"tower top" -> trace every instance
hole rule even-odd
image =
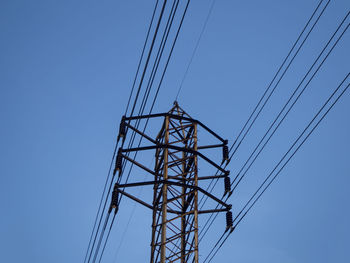
[[[183,117],[184,116],[189,118],[193,118],[188,114],[181,108],[176,100],[175,100],[173,104],[173,107],[169,110],[168,114],[169,113]]]

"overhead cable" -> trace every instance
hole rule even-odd
[[[213,9],[216,2],[216,0],[213,0],[211,5],[210,7],[204,23],[201,31],[196,43],[195,47],[193,51],[188,64],[186,68],[185,72],[183,76],[178,90],[175,99],[175,101],[177,101],[183,85],[194,57],[197,51],[198,47],[203,35],[208,23],[210,17]]]
[[[181,21],[176,34],[175,39],[173,43],[167,60],[165,65],[161,79],[158,85],[158,87],[151,106],[150,113],[152,112],[153,108],[159,92],[163,79],[169,63],[170,59],[176,43],[178,36],[184,20],[190,1],[191,0],[188,0],[186,5],[185,10],[181,19]],[[148,118],[144,127],[144,132],[146,128],[148,123]],[[106,243],[108,239],[106,239],[105,243]],[[140,145],[141,141],[141,139],[139,143]],[[111,225],[110,230],[112,226],[113,225]],[[128,178],[127,179],[128,181]],[[105,245],[104,246],[105,248]]]
[[[329,97],[305,128],[276,165],[266,178],[253,195],[248,201],[244,207],[236,217],[234,221],[238,220],[232,229],[227,235],[220,245],[216,244],[215,249],[215,253],[213,254],[208,262],[210,262],[232,233],[233,231],[248,213],[261,197],[272,183],[277,177],[293,157],[318,126],[327,115],[334,106],[344,94],[350,86],[350,83],[347,84],[340,93],[339,92],[338,92],[350,75],[349,72],[342,81]],[[334,100],[332,104],[330,102],[337,93],[339,94]],[[207,259],[214,250],[212,249],[206,259]],[[243,210],[249,205],[248,209],[243,213]],[[319,117],[323,111],[324,112],[320,118]],[[272,176],[272,178],[267,184],[267,182]],[[287,160],[284,163],[282,162],[287,158]],[[310,128],[314,123],[314,126],[310,129]],[[284,164],[279,168],[279,167],[282,163]],[[326,108],[329,104],[331,105],[327,108]],[[239,217],[242,213],[244,214],[240,217]],[[280,169],[275,173],[278,168]],[[309,131],[306,135],[306,133],[309,129]],[[254,198],[254,200],[251,204],[251,202]],[[319,118],[317,122],[315,121]],[[256,194],[258,196],[255,198]],[[304,136],[304,139],[301,138]],[[276,174],[273,176],[274,173]],[[259,190],[264,189],[261,191]]]
[[[164,0],[162,8],[159,17],[158,21],[152,41],[148,54],[144,68],[140,83],[134,102],[132,109],[131,114],[132,115],[136,105],[141,87],[141,86],[148,64],[153,48],[157,34],[163,15],[167,0]],[[90,249],[90,253],[89,258],[87,262],[90,262],[91,257],[99,230],[100,225],[103,217],[104,211],[106,208],[107,198],[110,192],[113,179],[112,179],[110,183],[109,189],[106,198],[103,209],[102,210],[99,222],[95,235],[94,240]],[[116,147],[113,155],[115,156],[116,151]],[[155,10],[156,8],[158,3],[156,3]],[[110,175],[111,169],[111,168],[110,168],[109,173]],[[112,162],[113,164],[114,156],[113,158]],[[108,176],[107,178],[107,183],[108,181]],[[151,21],[153,22],[153,18]],[[150,24],[151,28],[152,24]]]

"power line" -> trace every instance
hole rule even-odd
[[[157,8],[159,0],[156,0],[150,23],[148,29],[141,54],[134,79],[132,87],[127,104],[125,112],[126,115],[130,102],[134,89],[136,81],[139,71],[142,60],[148,40]],[[97,221],[99,213],[100,213],[101,207],[105,193],[113,163],[115,157],[116,151],[118,145],[118,141],[115,145],[112,156],[112,159],[109,168],[108,173],[103,190],[97,213],[95,219],[94,225],[90,237],[87,250],[86,251],[84,261],[85,262],[87,257],[91,242],[93,235],[95,231]]]
[[[265,143],[253,160],[251,164],[250,164],[245,172],[237,183],[234,187],[231,192],[234,191],[238,184],[243,178],[246,173],[269,141],[288,114],[300,97],[314,77],[328,57],[344,34],[347,30],[350,24],[350,22],[345,28],[333,45],[326,55],[304,87],[290,107],[285,114]],[[276,122],[299,88],[306,78],[318,61],[333,39],[348,17],[350,13],[349,11],[340,24],[318,56],[304,77],[295,90],[274,121],[251,155],[248,160],[250,159],[258,147]],[[205,236],[209,228],[217,217],[217,214],[215,214],[214,217],[209,226],[204,233]],[[231,185],[233,185],[235,180],[237,179],[237,175],[235,179]],[[206,222],[208,223],[211,218]],[[247,162],[243,165],[245,166]],[[202,236],[201,240],[204,237]]]
[[[160,46],[157,53],[156,57],[148,82],[141,105],[139,110],[138,115],[142,115],[144,111],[147,102],[155,77],[164,50],[169,34],[175,15],[179,2],[179,0],[174,0],[173,3],[170,13],[161,42]],[[136,137],[136,133],[137,132],[133,131],[129,143],[128,148],[132,147],[133,144]],[[139,126],[141,121],[137,119],[135,128],[138,129]],[[129,171],[127,178],[128,180],[132,168],[130,168]],[[124,170],[126,163],[126,161],[124,161],[123,168],[122,170]],[[135,152],[133,159],[135,159],[137,155],[137,152]],[[127,153],[127,156],[129,156],[129,153]],[[175,11],[174,9],[175,6]]]
[[[158,86],[157,91],[152,104],[150,111],[150,113],[152,112],[154,105],[158,95],[159,90],[163,80],[166,70],[168,65],[174,48],[179,34],[181,28],[187,11],[190,0],[188,0],[188,1],[186,5],[185,10],[181,19],[181,21],[176,34],[175,39],[171,48],[170,53],[167,60],[160,82]],[[143,133],[144,132],[146,128],[148,123],[148,119],[147,118],[146,123]],[[106,239],[104,247],[105,247],[108,240],[109,234]],[[127,178],[126,181],[128,180],[130,173],[131,170],[129,170],[129,173]],[[109,232],[110,233],[111,228],[112,228],[113,223],[112,221]],[[140,146],[141,140],[142,138],[141,137],[139,144]],[[103,235],[102,232],[101,235]],[[131,168],[132,170],[132,165]],[[159,64],[159,61],[158,62]],[[144,110],[144,107],[143,108]],[[119,201],[120,203],[120,200]],[[101,256],[102,258],[102,255]]]
[[[252,122],[239,143],[236,148],[231,155],[228,162],[224,165],[225,169],[231,160],[241,143],[242,142],[252,126],[266,104],[277,87],[287,71],[301,49],[321,17],[328,5],[330,1],[328,1],[321,11],[300,45],[290,61],[283,72],[273,89],[270,93]],[[228,152],[231,152],[238,139],[242,133],[252,117],[273,83],[285,64],[292,53],[292,52],[301,38],[303,34],[312,20],[320,6],[323,0],[321,0],[317,6],[300,34],[287,55],[269,85],[245,124]],[[214,214],[211,214],[204,225],[200,233],[201,237],[200,238],[200,242],[204,237],[213,223],[217,217],[218,213]],[[217,179],[213,186],[211,188],[212,181],[207,188],[208,190],[211,186],[210,192],[212,192],[218,181]],[[201,207],[203,207],[206,201],[205,199]],[[230,194],[226,198],[227,201]],[[220,207],[218,204],[216,208]],[[236,177],[232,184],[233,184],[236,179]],[[203,198],[199,201],[202,202]]]
[[[276,73],[269,85],[266,89],[263,95],[260,99],[256,106],[236,138],[232,146],[230,147],[229,152],[231,152],[238,140],[238,139],[244,130],[254,114],[273,83],[285,64],[299,41],[301,37],[312,20],[323,0],[321,0],[317,6],[295,42]],[[279,80],[261,108],[241,140],[231,155],[228,162],[228,164],[231,160],[247,134],[254,123],[276,88],[286,72],[287,71],[307,39],[323,13],[329,2],[329,0],[326,5],[307,34],[283,73]],[[217,182],[217,179],[212,187],[211,192],[213,190]],[[209,190],[213,181],[212,181],[208,187]]]
[[[294,55],[283,72],[281,76],[263,104],[246,131],[234,150],[231,156],[235,154],[238,149],[258,117],[262,111],[276,89],[278,85],[282,79],[292,63],[313,30],[318,21],[329,4],[330,0],[328,0],[326,4],[319,15],[311,28],[304,39]],[[263,99],[269,90],[280,72],[290,56],[304,32],[313,18],[320,6],[323,0],[321,0],[308,21],[287,55],[270,83],[251,114],[241,130],[239,134],[230,149],[233,149],[243,131],[251,119],[258,108]]]
[[[148,114],[151,114],[152,111],[159,93],[160,88],[166,72],[170,59],[176,43],[177,39],[183,23],[188,7],[190,0],[188,0],[179,26],[173,43],[169,54],[159,83],[157,89],[156,93],[153,100],[152,105]],[[146,119],[146,123],[144,127],[143,132],[144,133],[147,127],[149,119],[147,117]],[[142,137],[141,137],[138,145],[139,147],[142,141]],[[137,155],[137,152],[134,154]],[[128,149],[130,146],[129,144]],[[127,179],[129,177],[128,175]]]
[[[238,225],[251,209],[260,198],[262,195],[284,168],[290,160],[309,137],[328,113],[350,86],[350,82],[328,109],[321,118],[307,135],[301,143],[287,160],[272,179],[254,201],[243,215],[238,221],[236,224],[236,226]],[[305,131],[309,128],[313,121],[317,118],[320,113],[332,98],[342,85],[349,76],[350,74],[349,72],[346,77],[338,87],[328,99],[327,101],[322,107],[302,133],[298,138],[298,140],[304,135]],[[292,146],[288,151],[283,158],[285,158],[292,148],[293,147],[295,146],[297,142],[294,142]],[[275,167],[273,171],[274,172],[275,171]],[[281,163],[280,161],[278,165]],[[261,189],[259,186],[259,190]],[[272,171],[271,174],[272,176]]]
[[[252,119],[258,108],[282,69],[319,8],[324,0],[321,0],[290,51],[245,124],[236,138],[233,144],[229,150],[231,154],[228,161],[225,165],[226,168],[234,155],[278,85],[291,64],[327,7],[330,1],[328,0],[326,4],[289,63],[269,95],[239,142],[237,141],[249,123]],[[255,192],[253,196],[235,218],[234,222],[239,219],[230,232],[224,237],[227,232],[224,232],[208,255],[204,262],[208,259],[212,252],[216,249],[215,254],[208,260],[210,262],[235,228],[242,220],[281,171],[335,104],[348,88],[349,84],[330,107],[307,136],[297,148],[287,161],[244,213],[249,203],[258,193],[260,188]],[[153,66],[148,81],[138,113],[142,115],[145,110],[149,97],[158,69],[173,21],[179,1],[178,0],[174,0],[173,4]],[[233,192],[246,174],[249,169],[263,149],[290,111],[330,54],[350,25],[349,23],[304,87],[275,129],[236,184],[231,192]],[[251,155],[231,184],[232,187],[236,180],[276,122],[298,90],[331,41],[347,18],[350,12],[349,11],[340,25],[300,83],[280,112]],[[162,9],[149,51],[131,112],[130,116],[133,116],[150,60],[152,52],[167,0],[164,0]],[[170,51],[149,112],[151,114],[156,100],[176,42],[190,1],[188,1]],[[113,161],[115,157],[119,141],[118,138],[114,151],[111,163],[94,224],[84,262],[86,261],[97,223],[98,216],[100,213],[103,199],[105,195]],[[147,42],[159,0],[157,0],[150,25],[137,69],[136,75],[134,81],[128,101],[125,113],[127,113],[132,96]],[[177,99],[190,66],[211,13],[216,0],[213,1],[198,40],[183,78],[176,97]],[[98,235],[109,195],[114,179],[113,174],[109,187],[98,225],[88,261],[89,262],[95,246],[96,239]],[[93,263],[97,259],[104,236],[105,231],[109,221],[110,212],[107,212],[105,219],[99,238],[93,259]],[[116,210],[111,223],[99,259],[100,263],[118,210]],[[134,130],[129,140],[128,148],[132,147],[136,137],[136,133]],[[324,105],[325,107],[349,75],[349,73]],[[120,182],[126,166],[126,162],[124,162],[122,171],[119,175],[118,182]],[[127,183],[134,165],[132,163],[125,181]],[[202,239],[216,218],[217,213],[209,225],[200,240]],[[144,126],[143,133],[145,132],[150,118],[146,118],[146,122]],[[141,121],[137,120],[136,124],[137,129],[141,125]],[[295,142],[283,158],[289,154],[289,152],[297,142]],[[311,121],[303,133],[298,139],[299,140],[306,130],[310,127]],[[212,216],[210,216],[203,229],[206,227]],[[141,146],[142,135],[137,145]],[[135,152],[134,159],[136,158],[138,152]],[[267,181],[275,170],[268,176]],[[213,190],[217,182],[217,180],[211,190]],[[122,148],[125,141],[123,137]],[[174,6],[177,1],[174,13]],[[322,108],[317,115],[324,109]],[[316,115],[312,121],[317,118]],[[227,195],[226,200],[230,197]],[[213,180],[208,187],[210,187]],[[204,200],[203,207],[206,200]],[[261,187],[266,183],[264,182]],[[243,216],[240,215],[244,212]],[[221,198],[223,200],[225,196]]]
[[[116,262],[117,257],[124,240],[125,236],[127,232],[132,218],[135,212],[136,207],[136,203],[134,201],[133,206],[133,207],[128,220],[121,237],[121,239],[118,246],[114,257],[113,262]],[[138,194],[138,196],[140,196],[143,188],[140,188]],[[147,176],[146,174],[143,181],[145,181]],[[153,157],[152,161],[152,163],[154,159]],[[112,228],[112,225],[111,226]]]
[[[156,0],[156,2],[152,16],[150,24],[148,28],[148,29],[145,41],[143,47],[142,51],[137,68],[137,69],[132,86],[132,88],[128,99],[127,106],[125,111],[125,115],[126,115],[129,107],[130,102],[135,86],[135,85],[139,71],[146,47],[148,40],[149,36],[152,26],[154,18],[157,8],[159,0]]]
[[[272,134],[271,134],[269,138],[265,143],[264,145],[260,150],[258,154],[260,154],[260,153],[272,136],[289,112],[292,107],[305,89],[317,72],[320,67],[321,67],[323,63],[327,58],[328,56],[332,51],[348,28],[350,24],[350,23],[349,23],[344,30],[335,43],[329,52],[319,66],[309,81],[306,85],[303,90],[298,96],[297,98],[289,109],[286,113],[283,118],[280,122],[276,127]],[[334,36],[337,32],[348,16],[350,14],[348,13],[340,25],[337,30],[337,31],[333,34],[332,39]],[[253,162],[254,161],[255,161],[258,155],[254,158]],[[242,212],[242,210],[239,214],[238,212],[238,217]],[[330,41],[329,41],[326,46],[325,49],[330,42]],[[232,191],[236,188],[237,184],[236,185]],[[251,165],[247,168],[249,169]],[[323,49],[322,53],[324,51]],[[318,60],[319,56],[317,59]],[[345,79],[344,80],[345,82]],[[215,218],[214,219],[215,221]]]
[[[151,56],[156,39],[158,32],[162,19],[164,13],[165,7],[167,3],[167,0],[164,0],[162,8],[160,14],[155,31],[147,57],[145,64],[145,66],[142,74],[141,77],[138,89],[136,95],[134,104],[131,111],[130,116],[132,116],[135,108],[136,104],[142,85],[146,72]]]
[[[191,0],[188,0],[186,5],[185,10],[181,19],[181,21],[177,31],[176,36],[174,41],[169,55],[160,81],[155,95],[150,109],[148,114],[151,114],[153,110],[156,100],[158,96],[161,85],[165,74],[173,51],[179,34],[181,28],[187,11],[189,4]],[[146,118],[146,122],[145,124],[142,132],[144,133],[146,128],[148,124],[149,118]],[[141,136],[138,146],[140,146],[141,140],[142,142],[142,138]]]
[[[285,64],[292,53],[292,52],[301,38],[301,37],[317,12],[323,0],[318,3],[318,4],[314,11],[295,42],[276,73],[274,77],[265,91],[265,92],[261,98],[245,124],[228,152],[231,152],[235,145],[238,139],[242,133],[252,117],[270,88]],[[249,127],[245,134],[236,148],[230,156],[228,163],[230,162],[245,136],[249,131],[252,126],[264,107],[274,91],[287,71],[307,39],[317,23],[328,5],[330,1],[328,1],[313,24],[308,32],[297,50],[285,69],[278,81],[260,109],[258,113]],[[209,229],[213,222],[216,218],[218,214],[211,214],[209,218],[202,229],[201,234],[204,232],[202,239]],[[213,190],[218,180],[216,180],[210,191]],[[206,227],[211,219],[212,221],[206,229]],[[211,185],[211,183],[208,187],[208,190]],[[228,165],[226,164],[225,168]]]
[[[167,22],[159,48],[156,57],[155,61],[153,65],[150,77],[141,104],[138,115],[142,115],[144,110],[150,93],[151,87],[150,83],[153,82],[155,75],[159,65],[160,60],[162,56],[163,52],[171,27],[178,6],[179,0],[173,2],[173,4]],[[114,221],[113,219],[106,238],[104,244],[101,254],[99,263],[101,260],[107,243]],[[135,139],[136,133],[137,132],[133,131],[129,143],[128,148],[132,147]],[[133,163],[129,170],[128,177],[127,175],[126,181],[128,181],[133,165]],[[124,162],[122,171],[124,171],[125,165],[126,167],[126,162]],[[136,127],[137,129],[140,123],[141,122],[137,121]],[[137,151],[134,155],[133,159],[135,159],[137,155]],[[121,179],[121,175],[118,179],[119,183]],[[122,197],[119,200],[119,204],[120,204]],[[129,156],[129,153],[126,154]]]
[[[135,99],[132,109],[131,114],[132,115],[136,105],[139,94],[141,87],[142,82],[148,65],[155,41],[159,28],[163,15],[167,0],[164,0],[157,24],[153,37],[149,52],[146,61],[143,72]],[[109,188],[109,189],[102,211],[99,222],[91,249],[89,257],[88,262],[90,262],[91,257],[94,247],[99,230],[100,225],[102,220],[105,208],[106,208],[107,198],[110,192],[111,187],[113,179],[112,177],[112,179]],[[114,152],[114,157],[115,155],[116,149]],[[110,168],[109,173],[109,175],[111,170]],[[103,235],[102,233],[101,231],[101,235]],[[113,164],[113,159],[112,162]]]
[[[184,82],[188,73],[190,67],[192,63],[194,57],[196,53],[200,42],[202,38],[203,34],[205,30],[210,17],[213,9],[216,2],[216,0],[213,0],[206,18],[201,31],[198,39],[197,40],[196,44],[191,56],[190,60],[188,64],[185,72],[181,81],[175,100],[176,102],[178,99],[178,97],[180,93]]]
[[[97,244],[97,249],[96,247],[95,253],[93,258],[93,262],[97,261],[96,260],[96,256],[97,257],[100,246],[103,238],[103,234],[107,226],[109,219],[110,213],[108,213],[105,218],[105,222],[103,226],[101,234]],[[90,258],[89,259],[90,261]]]
[[[107,235],[105,242],[103,246],[102,253],[101,251],[100,257],[98,262],[100,263],[102,259],[106,246],[108,240],[110,235],[113,224],[117,213],[114,213],[109,229]]]
[[[282,166],[272,178],[268,184],[264,188],[242,216],[237,222],[232,229],[227,235],[208,262],[210,262],[220,249],[236,227],[242,220],[256,203],[267,189],[281,172],[301,147],[322,121],[333,107],[348,89],[350,85],[350,82],[338,96],[321,117],[293,152]],[[236,221],[239,216],[254,198],[277,169],[283,161],[293,149],[311,126],[319,116],[321,113],[329,103],[334,96],[339,90],[350,75],[350,73],[348,73],[341,83],[337,87],[315,115],[303,131],[294,142],[288,150],[283,156],[264,181],[249,200],[244,207],[236,217],[234,221]],[[213,252],[214,247],[211,251],[208,256]]]
[[[276,123],[279,118],[301,86],[304,81],[310,73],[329,45],[347,18],[349,14],[349,12],[342,21],[336,30],[322,50],[299,84],[294,91],[279,113],[261,139],[239,172],[232,183],[232,186],[236,180],[245,167],[259,147],[273,127]],[[328,52],[304,87],[286,112],[273,131],[246,170],[237,182],[232,191],[234,191],[246,174],[252,165],[265,147],[276,131],[280,126],[286,117],[304,92],[323,64],[336,46],[343,35],[346,31],[349,25],[348,25],[341,34]]]

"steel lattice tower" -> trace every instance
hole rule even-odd
[[[203,189],[199,185],[200,180],[210,180],[224,177],[226,195],[230,190],[229,173],[198,150],[212,148],[223,148],[223,161],[228,159],[227,142],[214,132],[197,120],[193,119],[175,103],[173,108],[168,113],[128,117],[123,117],[120,127],[119,136],[125,138],[127,129],[131,129],[153,144],[151,146],[123,149],[119,148],[114,175],[117,171],[121,172],[123,160],[130,162],[153,175],[154,181],[139,182],[124,184],[115,184],[110,209],[118,209],[118,195],[122,194],[151,209],[153,214],[152,221],[151,256],[150,263],[180,262],[185,263],[191,258],[193,262],[198,263],[198,215],[206,213],[226,212],[227,230],[232,226],[231,206]],[[155,140],[131,125],[133,120],[163,117],[163,124]],[[127,152],[151,150],[155,150],[155,166],[153,171],[127,156]],[[124,188],[153,185],[153,202],[150,204],[126,192]],[[197,131],[199,126],[207,131],[218,140],[218,144],[198,146]],[[198,158],[202,158],[221,173],[213,176],[198,176]],[[198,198],[201,193],[220,205],[220,208],[203,210],[199,209]]]

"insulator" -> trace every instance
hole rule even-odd
[[[113,190],[112,195],[112,203],[111,201],[112,206],[115,206],[115,208],[118,204],[118,192],[117,190]]]
[[[126,135],[125,122],[125,115],[124,117],[123,115],[122,120],[120,124],[120,128],[119,133],[121,137],[124,137]]]
[[[226,214],[226,230],[229,230],[227,229],[232,228],[233,224],[233,218],[231,210],[230,212],[229,210]]]
[[[116,186],[115,188],[112,192],[111,204],[110,205],[109,212],[111,212],[113,208],[115,208],[117,212],[118,208],[118,191],[116,190]]]
[[[121,171],[122,167],[122,153],[120,148],[118,151],[118,153],[116,162],[116,166],[117,170]]]
[[[126,134],[125,121],[125,116],[123,116],[120,124],[118,138],[118,142],[120,138],[126,139],[125,138]]]
[[[229,154],[228,147],[229,146],[225,145],[223,147],[223,160],[228,161],[229,159]]]
[[[224,184],[225,190],[225,194],[231,191],[231,185],[230,178],[231,177],[227,176],[225,177],[224,178]]]
[[[115,167],[113,174],[114,176],[118,170],[120,173],[122,169],[122,153],[121,148],[119,148],[116,160]]]

